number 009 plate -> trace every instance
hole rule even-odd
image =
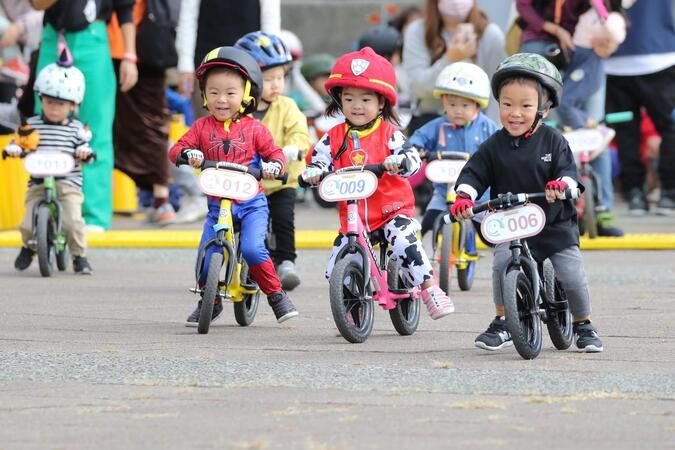
[[[253,176],[247,173],[240,172],[223,169],[209,168],[203,170],[199,177],[199,184],[201,189],[205,194],[217,197],[241,201],[248,200],[252,198],[258,193],[259,183]]]
[[[335,173],[324,178],[319,186],[319,194],[323,200],[330,202],[349,200],[355,200],[367,198],[373,194],[377,187],[378,183],[376,175],[369,171],[350,171],[342,173]]]
[[[543,209],[535,204],[528,204],[507,210],[491,213],[486,215],[481,224],[481,231],[486,240],[493,244],[497,244],[525,238],[539,234],[544,227],[546,218]]]
[[[38,151],[27,154],[24,160],[24,167],[28,173],[34,176],[58,176],[65,175],[72,171],[75,163],[73,157],[67,153],[56,151]]]

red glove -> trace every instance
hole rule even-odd
[[[473,207],[475,203],[467,194],[462,192],[457,195],[457,197],[450,210],[452,216],[456,217],[468,209]]]
[[[565,191],[568,187],[567,183],[561,180],[554,180],[547,182],[545,186],[545,190],[556,190],[561,192]]]

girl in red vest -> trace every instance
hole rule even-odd
[[[409,177],[419,170],[421,162],[417,151],[411,147],[404,148],[405,138],[397,128],[400,124],[394,108],[397,101],[395,72],[393,66],[384,58],[378,55],[368,46],[359,51],[346,54],[337,60],[325,85],[332,99],[325,113],[329,116],[344,115],[345,121],[329,130],[315,146],[311,154],[311,162],[302,175],[304,180],[312,185],[318,183],[322,172],[336,170],[344,167],[383,163],[388,172],[381,177],[377,190],[367,199],[359,201],[359,212],[369,233],[381,229],[390,246],[389,255],[399,263],[400,270],[410,283],[422,287],[422,298],[433,320],[454,312],[454,304],[440,288],[432,284],[432,267],[417,237],[421,225],[414,219],[414,198],[410,184],[402,177]],[[327,279],[333,268],[338,250],[347,243],[346,233],[346,202],[339,202],[339,212],[341,225],[326,272]],[[402,171],[401,166],[404,159],[408,161],[406,169]],[[354,136],[361,144],[354,149]]]

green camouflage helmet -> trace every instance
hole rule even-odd
[[[332,68],[336,61],[335,57],[326,53],[319,53],[304,57],[302,61],[301,72],[304,78],[310,81],[322,75],[328,76],[331,72]]]
[[[532,53],[516,53],[504,60],[498,67],[492,78],[491,84],[494,97],[498,100],[499,94],[499,89],[504,80],[511,78],[520,77],[532,78],[539,82],[549,93],[551,103],[551,107],[556,107],[559,103],[563,85],[561,74],[555,66],[545,58],[540,55]]]

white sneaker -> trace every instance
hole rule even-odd
[[[287,291],[291,291],[300,284],[300,279],[295,268],[295,264],[289,260],[284,260],[277,268],[277,272],[281,282],[282,288]]]
[[[99,225],[92,224],[88,224],[84,227],[87,232],[98,233],[105,232],[105,228]]]
[[[196,222],[205,218],[208,212],[206,197],[202,196],[198,197],[190,196],[184,196],[181,200],[179,211],[176,214],[175,223],[189,223]]]
[[[454,305],[450,298],[437,286],[433,285],[432,287],[422,290],[422,299],[427,308],[432,319],[436,320],[452,313],[455,311]]]

